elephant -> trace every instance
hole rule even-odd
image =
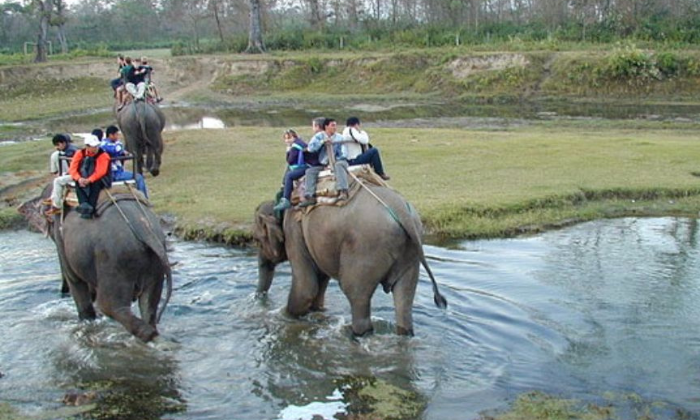
[[[135,155],[136,163],[136,172],[142,174],[144,167],[143,156],[146,155],[146,169],[154,176],[158,176],[160,169],[163,146],[162,132],[165,126],[166,119],[163,113],[157,105],[142,101],[134,101],[115,111],[117,122],[125,138],[126,149]]]
[[[86,320],[96,319],[96,312],[92,302],[96,302],[101,312],[119,322],[133,335],[146,342],[150,341],[158,335],[156,326],[172,294],[172,275],[164,237],[157,218],[147,205],[126,194],[113,194],[110,200],[101,201],[98,205],[98,217],[88,220],[81,218],[78,212],[73,209],[64,209],[65,214],[56,214],[50,222],[36,227],[48,233],[56,244],[62,274],[67,283],[77,308],[79,319]],[[32,206],[23,206],[22,212],[32,224],[41,219],[32,216],[33,212],[42,210],[39,202]],[[131,303],[138,299],[141,318],[136,317],[131,310]],[[158,309],[162,294],[164,281],[167,283],[166,295],[163,305]]]
[[[287,314],[295,317],[323,309],[325,292],[330,278],[337,279],[352,308],[352,333],[359,337],[372,332],[370,303],[375,290],[381,284],[386,293],[392,292],[395,309],[396,331],[398,335],[413,335],[412,306],[419,276],[420,263],[424,266],[432,281],[435,304],[444,309],[448,303],[438,290],[436,281],[425,259],[422,247],[422,223],[416,210],[396,192],[388,187],[365,184],[344,206],[317,206],[306,214],[304,210],[294,208],[286,210],[280,222],[273,210],[273,201],[263,202],[256,208],[253,235],[258,247],[258,295],[265,295],[271,286],[276,265],[289,260],[292,272],[292,283],[286,307]]]

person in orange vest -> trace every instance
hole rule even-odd
[[[89,219],[93,217],[100,191],[111,186],[110,161],[109,154],[100,149],[100,141],[95,135],[87,135],[85,138],[85,148],[77,151],[73,158],[69,169],[69,173],[76,184],[76,193],[79,203],[77,210],[81,215],[82,218]]]

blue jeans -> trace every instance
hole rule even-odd
[[[349,165],[354,166],[352,165],[370,164],[374,170],[378,175],[384,174],[384,170],[378,148],[369,148],[363,153],[348,161]]]
[[[290,170],[285,174],[284,179],[284,184],[283,197],[290,201],[294,181],[304,176],[306,172],[307,167],[305,166],[297,169]]]
[[[113,181],[121,181],[130,180],[134,179],[136,183],[137,189],[143,193],[147,199],[148,197],[148,193],[144,178],[141,174],[137,174],[134,178],[133,172],[124,170],[122,171],[113,173]]]

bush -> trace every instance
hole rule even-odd
[[[638,85],[646,84],[654,80],[661,80],[662,74],[657,66],[653,55],[642,50],[631,44],[628,44],[614,49],[609,58],[606,69],[606,73],[611,79],[626,80],[629,84]]]

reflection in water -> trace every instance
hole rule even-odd
[[[620,419],[636,418],[636,412],[647,412],[654,418],[693,418],[699,410],[700,332],[696,324],[700,316],[700,258],[697,220],[667,218],[601,220],[527,238],[462,242],[460,250],[426,246],[432,268],[450,305],[446,312],[434,308],[429,278],[420,276],[414,311],[416,338],[395,337],[392,297],[379,291],[372,300],[375,335],[355,340],[349,335],[349,305],[335,282],[329,288],[326,311],[296,321],[283,313],[290,282],[290,265],[281,265],[269,295],[263,300],[254,298],[257,264],[254,252],[195,243],[171,243],[176,291],[159,327],[164,343],[143,345],[112,320],[78,323],[72,301],[58,297],[58,268],[52,241],[28,232],[0,232],[0,302],[0,330],[4,331],[0,354],[0,396],[26,412],[53,410],[68,391],[109,388],[120,396],[147,395],[145,399],[126,403],[142,411],[150,403],[156,409],[142,418],[204,419],[209,418],[261,419],[312,418],[312,414],[351,413],[358,408],[347,396],[347,384],[370,380],[413,396],[417,412],[400,418],[447,419],[477,418],[482,411],[503,408],[520,393],[536,390],[586,402],[613,406]],[[108,401],[107,406],[115,409],[129,399]]]
[[[166,130],[193,129],[220,129],[227,128],[223,121],[217,118],[211,117],[202,117],[200,120],[193,124],[189,124],[179,125],[174,123],[166,125]]]

